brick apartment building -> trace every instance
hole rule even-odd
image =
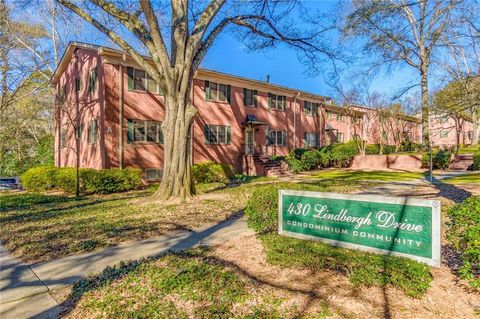
[[[136,167],[144,170],[146,180],[160,179],[163,165],[162,134],[161,123],[164,118],[163,97],[158,85],[127,55],[121,51],[105,47],[81,43],[70,43],[51,81],[57,92],[56,105],[55,160],[56,166],[75,166],[78,158],[80,167],[100,168],[117,168]],[[298,147],[319,146],[337,142],[347,142],[356,135],[373,143],[379,130],[366,131],[367,114],[373,110],[362,107],[345,108],[332,105],[330,98],[262,81],[253,80],[199,68],[195,76],[191,99],[197,110],[192,133],[193,162],[211,161],[229,163],[239,172],[262,175],[271,169],[264,160],[272,155],[286,155],[290,150]],[[408,133],[412,141],[420,142],[421,126],[414,120],[409,127]]]

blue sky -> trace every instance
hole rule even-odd
[[[260,80],[264,80],[266,75],[270,75],[270,82],[327,96],[335,96],[335,91],[329,86],[328,81],[327,71],[314,76],[306,74],[306,67],[300,63],[294,50],[286,46],[282,46],[263,52],[249,52],[246,47],[229,32],[224,32],[215,42],[202,63],[203,67],[227,73]],[[384,71],[376,74],[370,86],[371,90],[391,96],[396,94],[410,83],[417,76],[414,70],[408,67],[399,67],[392,71]],[[315,1],[308,1],[304,4],[313,10],[318,10],[322,12],[330,12],[335,9],[338,1],[330,0],[319,0]],[[327,70],[331,65],[325,64],[322,68]]]

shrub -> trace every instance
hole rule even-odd
[[[216,163],[206,161],[208,162],[199,163],[192,166],[192,175],[195,182],[200,183],[214,183],[212,182],[226,183],[235,176],[232,169],[229,165],[222,163]]]
[[[55,187],[55,173],[57,168],[50,166],[41,166],[33,168],[28,170],[23,174],[21,176],[21,182],[23,187],[30,190],[35,191],[44,191]]]
[[[80,188],[80,192],[103,193],[121,192],[139,188],[142,184],[141,177],[141,170],[137,169],[126,169],[122,170],[116,169],[105,169],[101,170],[87,169],[80,169],[79,174]],[[75,193],[76,189],[76,168],[66,167],[61,168],[51,167],[37,167],[29,170],[21,176],[21,181],[24,188],[33,191],[43,191],[51,189],[62,190],[67,193]]]
[[[311,170],[317,168],[322,162],[322,155],[319,151],[315,149],[311,149],[303,153],[301,157],[302,167],[303,165],[303,170]]]
[[[88,169],[83,169],[81,172],[81,179],[87,192],[102,194],[127,191],[136,189],[142,186],[141,175],[141,170],[128,168],[123,170],[117,169],[104,169],[100,170]]]
[[[366,155],[376,155],[380,153],[380,145],[378,144],[368,144],[366,147],[365,151]]]
[[[480,170],[480,151],[474,153],[473,158],[473,163],[471,167],[472,170]]]
[[[451,153],[443,150],[440,150],[432,153],[432,168],[435,169],[446,169],[448,168],[450,163]],[[430,157],[429,153],[427,152],[422,155],[422,165],[425,169],[429,167]]]
[[[358,149],[356,143],[352,141],[347,143],[334,144],[332,148],[331,155],[331,165],[337,167],[348,167],[351,163],[353,156],[358,155]]]
[[[469,281],[471,287],[480,288],[480,200],[480,196],[475,196],[467,199],[460,204],[451,207],[448,211],[449,221],[447,224],[447,238],[451,244],[463,256],[463,264],[459,270],[460,276]]]

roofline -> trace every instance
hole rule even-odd
[[[99,55],[109,55],[130,56],[130,55],[121,50],[105,46],[101,46],[82,42],[71,41],[66,48],[58,65],[50,80],[51,85],[56,83],[68,60],[68,56],[73,52],[75,48],[81,47],[81,48],[97,50]],[[197,72],[205,73],[211,75],[217,75],[236,79],[258,85],[271,87],[272,88],[285,91],[289,91],[293,94],[298,94],[315,99],[319,99],[325,101],[332,100],[332,98],[325,96],[301,90],[276,84],[244,77],[226,73],[204,68],[198,68]],[[153,59],[148,56],[142,56],[150,61]]]

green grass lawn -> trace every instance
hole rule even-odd
[[[480,172],[475,172],[477,173],[472,173],[454,177],[446,179],[443,180],[443,182],[451,184],[480,184]]]
[[[472,146],[465,146],[460,148],[459,153],[462,154],[472,154],[476,152],[480,151],[480,147],[479,145],[476,145]]]
[[[71,296],[72,306],[66,318],[98,318],[98,316],[109,318],[235,318],[241,319],[268,318],[304,318],[321,319],[333,315],[325,303],[314,315],[301,313],[301,309],[290,302],[288,298],[277,292],[265,288],[238,271],[228,268],[205,249],[193,249],[182,253],[168,254],[162,257],[145,261],[122,264],[109,269],[98,275],[75,284]]]
[[[336,170],[325,170],[319,171],[310,176],[316,178],[335,180],[366,181],[372,180],[379,181],[405,181],[424,178],[424,173],[418,172],[404,172],[382,171],[363,171],[343,170],[340,169]]]
[[[179,230],[190,230],[204,225],[222,221],[240,213],[245,206],[248,199],[257,186],[254,181],[241,184],[228,185],[218,184],[198,185],[199,195],[189,202],[174,205],[148,201],[148,197],[155,189],[150,189],[119,194],[82,196],[78,199],[66,196],[25,193],[7,193],[0,196],[0,238],[12,253],[27,262],[45,261],[77,253],[98,250],[132,240],[141,240]],[[355,182],[325,181],[318,184],[320,189],[328,191],[342,191],[346,192],[365,186]]]

